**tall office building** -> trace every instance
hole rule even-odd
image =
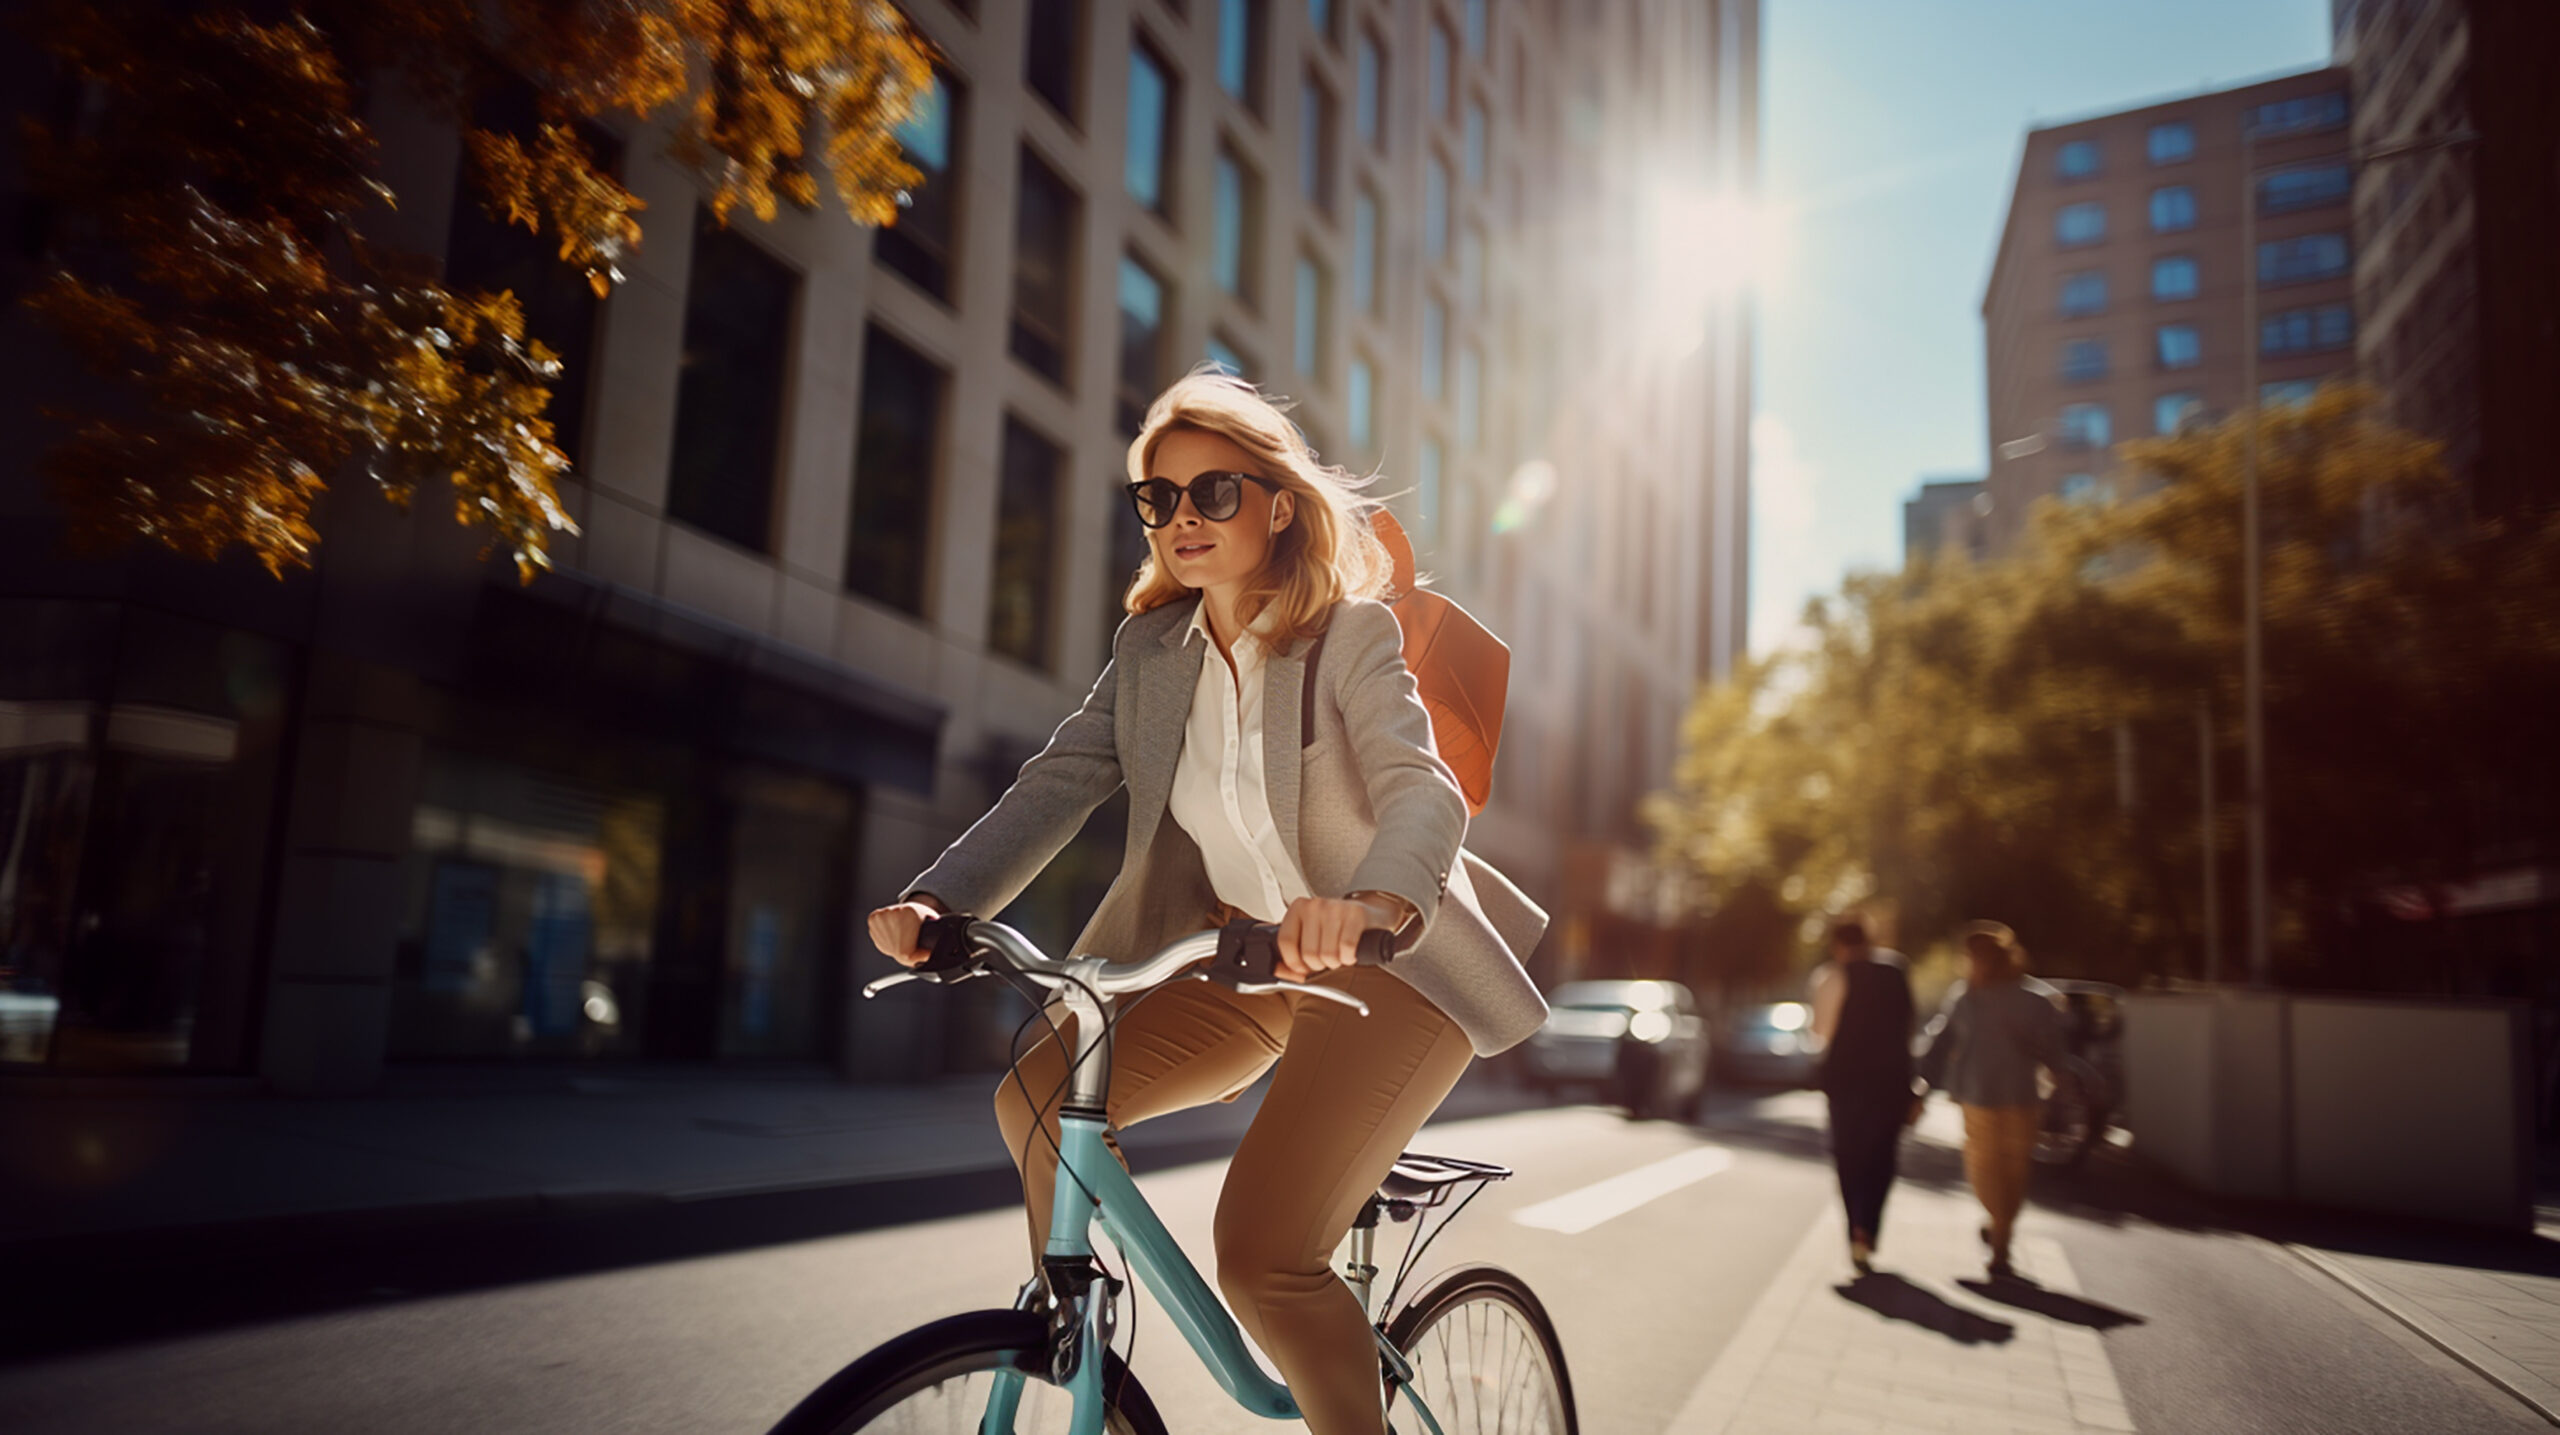
[[[2216,417],[2245,404],[2244,344],[2258,344],[2259,400],[2281,403],[2353,369],[2355,338],[2349,223],[2349,85],[2345,70],[2323,69],[2029,131],[1985,298],[1991,551],[2008,552],[2024,538],[2038,500],[2102,501],[2128,480],[2114,472],[2112,449],[2125,439],[2168,433],[2193,417]],[[2244,332],[2245,285],[2257,287],[2257,334]],[[2243,203],[2254,207],[2254,253],[2244,253]]]
[[[2352,73],[2358,104],[2351,136],[2363,163],[2354,194],[2359,365],[2399,424],[2445,442],[2447,463],[2482,516],[2560,505],[2547,434],[2555,393],[2560,393],[2560,265],[2553,262],[2552,236],[2560,227],[2560,91],[2551,82],[2560,65],[2560,12],[2549,6],[2460,0],[2332,0],[2337,60]]]
[[[1957,554],[1976,561],[1987,556],[1989,500],[1983,479],[1942,479],[1924,481],[1916,495],[1904,503],[1905,565],[1926,557]]]
[[[901,134],[925,179],[897,228],[872,233],[827,210],[717,226],[659,130],[623,125],[604,138],[647,227],[624,284],[598,303],[520,232],[489,222],[460,178],[460,141],[386,84],[368,93],[399,210],[379,239],[442,257],[454,279],[525,296],[536,333],[568,356],[554,406],[575,470],[562,495],[583,530],[530,587],[484,565],[431,501],[401,517],[351,483],[328,497],[317,570],[278,583],[240,562],[196,566],[150,552],[74,561],[23,455],[64,364],[14,305],[0,325],[13,391],[0,506],[0,955],[14,999],[0,1061],[22,1067],[259,1073],[286,1089],[358,1089],[406,1059],[827,1060],[853,1075],[899,1076],[994,1060],[1012,1023],[984,988],[894,1007],[852,1000],[879,969],[858,921],[979,815],[1095,679],[1143,540],[1121,490],[1126,444],[1149,398],[1204,357],[1282,393],[1324,457],[1379,476],[1440,584],[1512,642],[1517,657],[1495,801],[1470,840],[1560,915],[1541,973],[1591,960],[1613,930],[1667,921],[1633,810],[1668,774],[1682,704],[1738,656],[1744,631],[1748,319],[1706,245],[1754,184],[1758,0],[912,0],[910,19],[940,52],[934,98]],[[1008,916],[1044,942],[1065,943],[1117,867],[1119,813],[1108,806]],[[14,51],[12,94],[45,95],[54,79]],[[12,249],[9,287],[22,289],[42,255]]]

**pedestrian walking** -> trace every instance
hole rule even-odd
[[[1981,1234],[1989,1250],[1989,1274],[1996,1279],[2012,1276],[2012,1237],[2027,1188],[2042,1110],[2037,1077],[2040,1066],[2059,1080],[2083,1080],[2080,1063],[2069,1052],[2065,1017],[2045,996],[2025,986],[2025,952],[2006,925],[1987,921],[1970,923],[1961,933],[1967,960],[1966,983],[1920,1058],[1920,1075],[1930,1088],[1946,1090],[1962,1109],[1965,1131],[1964,1161],[1967,1177],[1988,1217]]]
[[[1827,1099],[1833,1155],[1845,1211],[1851,1260],[1861,1274],[1871,1271],[1886,1199],[1895,1177],[1900,1133],[1916,1111],[1910,1043],[1914,1009],[1903,955],[1874,945],[1862,920],[1837,921],[1830,933],[1831,959],[1815,973],[1813,1030],[1821,1049],[1820,1085]]]

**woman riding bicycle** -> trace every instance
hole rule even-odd
[[[1402,656],[1398,621],[1381,603],[1391,566],[1345,471],[1320,464],[1297,429],[1250,384],[1212,371],[1184,377],[1156,399],[1128,453],[1131,495],[1151,548],[1128,591],[1111,661],[1088,696],[992,808],[912,883],[906,899],[869,915],[871,938],[890,957],[915,965],[921,923],[942,910],[994,914],[1013,900],[1117,788],[1129,788],[1128,840],[1120,874],[1072,950],[1120,959],[1144,958],[1180,935],[1241,917],[1278,924],[1281,976],[1340,988],[1368,1003],[1368,1018],[1333,1003],[1196,982],[1169,985],[1124,1009],[1106,1107],[1114,1128],[1240,1093],[1277,1063],[1273,1085],[1232,1161],[1214,1221],[1219,1282],[1239,1322],[1276,1364],[1316,1435],[1383,1435],[1379,1356],[1365,1312],[1328,1263],[1362,1205],[1474,1056],[1499,1053],[1540,1026],[1546,1007],[1518,960],[1543,931],[1545,915],[1461,846],[1467,811]],[[1052,1036],[1026,1055],[995,1097],[998,1120],[1022,1174],[1036,1257],[1044,1242],[1055,1176],[1056,1112],[1031,1103],[1062,1088],[1068,1062]],[[1363,931],[1392,930],[1399,955],[1389,969],[1352,965]]]

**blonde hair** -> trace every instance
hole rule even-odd
[[[1249,382],[1206,363],[1172,384],[1152,402],[1126,457],[1130,482],[1149,479],[1155,449],[1168,432],[1186,428],[1227,438],[1251,456],[1255,471],[1296,496],[1296,511],[1290,525],[1275,536],[1264,566],[1241,596],[1239,618],[1250,625],[1269,612],[1276,620],[1265,629],[1279,648],[1323,631],[1331,609],[1346,597],[1379,597],[1390,591],[1392,561],[1368,520],[1375,503],[1360,494],[1370,480],[1322,463],[1280,405]],[[1141,614],[1197,594],[1164,571],[1152,544],[1123,597],[1124,610]]]

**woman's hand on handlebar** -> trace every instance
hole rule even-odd
[[[926,921],[944,914],[944,908],[928,899],[906,901],[874,910],[868,917],[869,935],[878,949],[904,966],[914,967],[931,957],[930,950],[920,945],[921,928]]]
[[[1400,916],[1375,899],[1309,897],[1292,900],[1277,928],[1278,975],[1288,980],[1303,982],[1324,971],[1356,965],[1361,934],[1372,929],[1393,930]]]

